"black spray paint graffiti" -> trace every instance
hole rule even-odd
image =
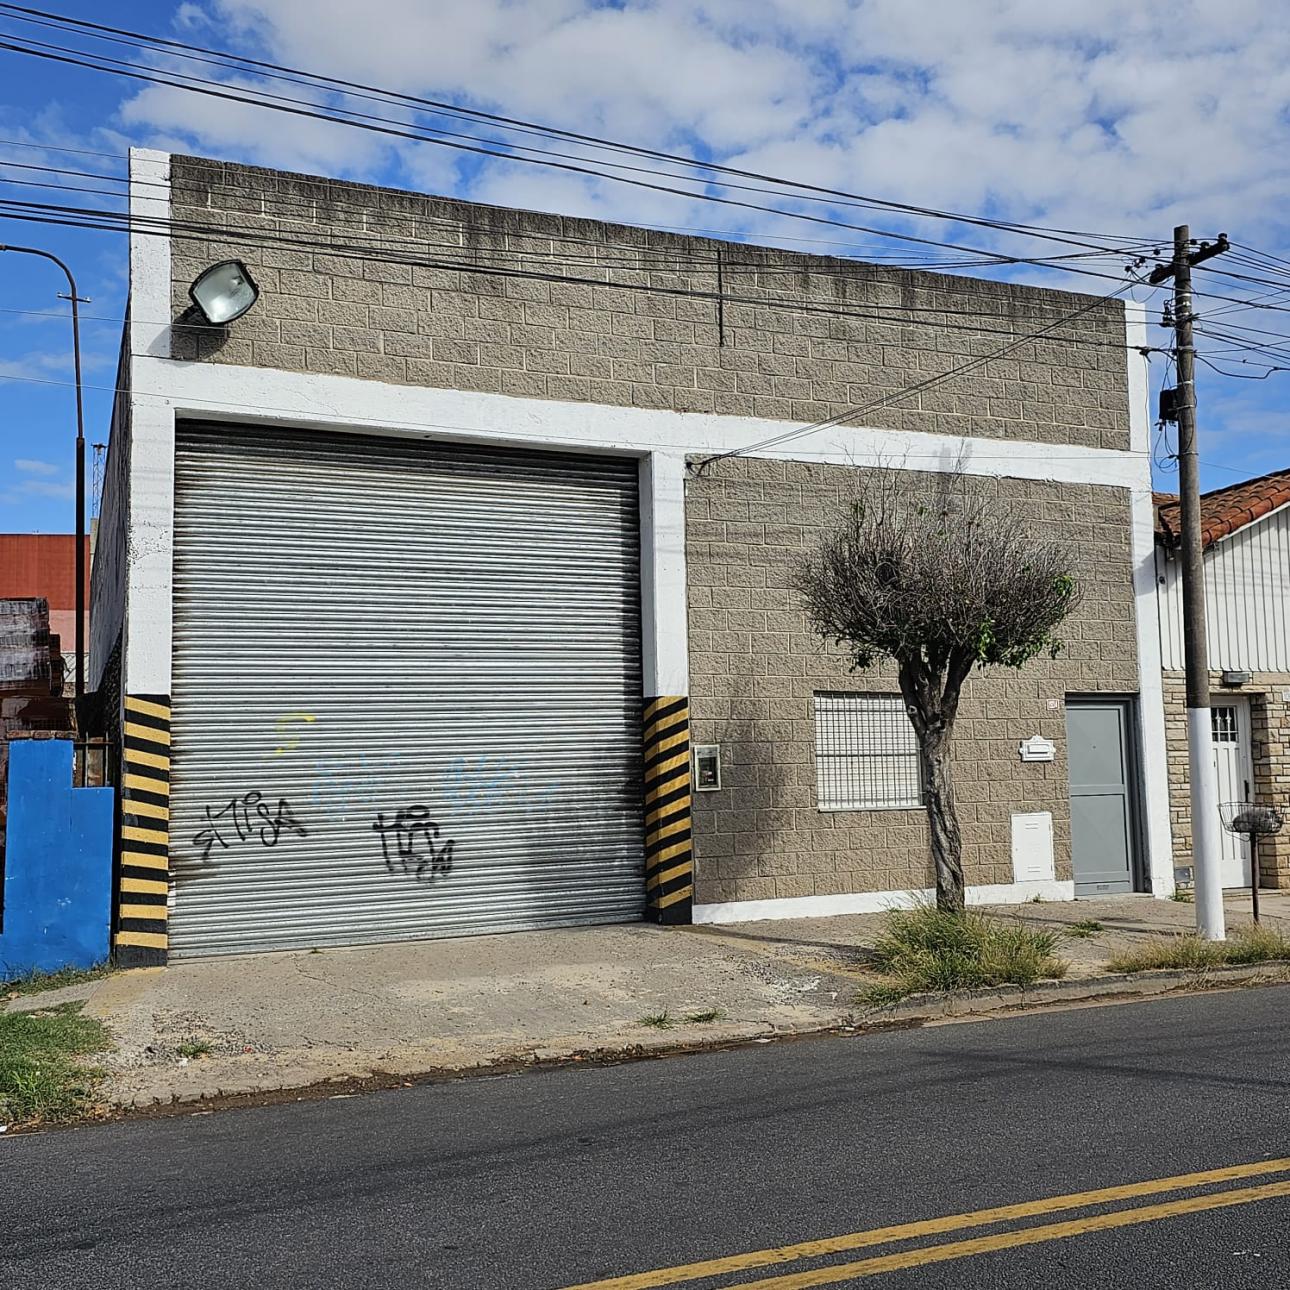
[[[387,870],[392,873],[400,870],[422,881],[432,882],[451,873],[454,843],[451,839],[435,845],[441,834],[440,826],[430,819],[429,809],[421,804],[397,810],[392,821],[387,822],[384,811],[378,813],[371,827],[379,834]]]
[[[306,830],[294,817],[286,800],[280,798],[274,811],[258,791],[252,791],[233,798],[216,810],[208,806],[204,809],[208,825],[194,836],[191,843],[202,850],[201,861],[207,862],[215,845],[228,850],[231,840],[242,842],[257,838],[264,847],[275,847],[284,832],[306,837]]]

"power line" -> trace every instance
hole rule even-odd
[[[830,203],[856,205],[1055,240],[1078,239],[1084,245],[1091,239],[1143,242],[1125,235],[1099,234],[989,218],[887,200],[801,182],[672,153],[642,147],[353,82],[178,41],[8,3],[2,5],[11,18],[64,32],[79,31],[102,41],[164,51],[171,55],[233,71],[235,64],[304,88],[323,88],[382,103],[396,103],[459,120],[472,120],[550,139],[557,138],[594,148],[662,161],[718,175],[728,175],[790,190],[790,195],[810,194],[830,199]],[[101,55],[88,54],[105,62],[120,62]],[[45,46],[66,52],[66,46]]]
[[[665,248],[543,231],[507,230],[506,239],[567,243],[602,253],[609,247],[617,247],[641,260],[670,258],[671,263],[685,267],[712,269],[712,257],[695,256],[693,249]],[[286,198],[266,195],[262,199],[264,217],[281,216],[292,210],[313,212],[319,207],[370,217],[373,207],[331,198]],[[787,276],[800,274],[801,268],[792,264],[755,262],[754,257],[760,248],[754,243],[729,243],[728,247],[746,250],[750,256],[748,264],[733,258],[726,263],[731,272],[746,269],[760,273]],[[935,269],[977,267],[984,261],[910,261],[907,255],[894,264],[870,259],[876,253],[864,248],[855,248],[863,252],[863,261],[885,268]],[[0,166],[68,177],[103,179],[122,184],[131,183],[128,179],[60,167],[46,167],[0,160]],[[45,188],[58,192],[86,192],[127,200],[128,194],[61,183],[48,183],[0,178],[0,184]],[[494,237],[497,230],[468,221],[418,215],[399,218],[431,223],[457,232],[476,231]],[[424,245],[423,238],[365,231],[364,237],[379,243]],[[1101,258],[1100,252],[1081,252],[1062,257],[1044,257],[1044,265],[1063,259]],[[170,184],[146,179],[134,182],[168,194]],[[490,248],[494,253],[534,255],[539,253],[512,248]],[[303,222],[317,222],[316,217]]]
[[[1069,458],[1083,460],[1087,449],[1074,445],[1046,445],[1041,453],[1027,454],[1004,450],[997,453],[972,453],[972,461],[1047,461],[1062,460],[1063,448],[1069,449]],[[202,412],[206,413],[213,408],[222,411],[250,413],[262,417],[266,412],[300,420],[300,409],[266,404],[259,402],[253,404],[226,400],[203,400]],[[474,435],[479,434],[479,426],[418,421],[412,428],[408,422],[388,418],[366,417],[354,431],[359,432],[368,427],[439,430]],[[171,402],[171,396],[134,390],[127,386],[83,384],[84,389],[109,394],[131,394],[133,398]],[[75,384],[71,381],[0,374],[0,381],[66,388]],[[554,441],[602,447],[605,440],[559,434]],[[942,460],[943,448],[930,448],[924,452],[911,452],[903,455],[914,459]],[[1125,456],[1147,456],[1142,451],[1129,450]],[[758,451],[759,445],[742,450],[743,454]]]
[[[698,462],[696,468],[699,473],[720,461],[777,446],[804,435],[838,427],[858,417],[921,393],[955,377],[962,376],[979,367],[1002,358],[1024,345],[1042,339],[1057,326],[1078,319],[1136,284],[1128,283],[1108,295],[1089,302],[1045,328],[1020,338],[988,354],[970,360],[901,390],[858,405],[832,417],[770,437],[747,448],[715,454]]]
[[[788,309],[796,313],[894,323],[901,321],[867,306],[850,310],[776,295],[752,296],[731,292],[619,280],[605,280],[503,264],[480,263],[472,249],[460,248],[470,258],[434,257],[393,253],[375,246],[239,230],[233,236],[226,230],[190,222],[43,203],[29,203],[0,199],[0,217],[19,221],[122,232],[145,236],[168,236],[176,240],[227,245],[230,240],[256,246],[319,251],[341,258],[446,270],[470,274],[570,284],[752,306]],[[1015,335],[1015,329],[940,322],[931,319],[920,325],[998,335]],[[1075,337],[1054,337],[1068,342],[1105,348],[1124,349],[1126,344]],[[1120,292],[1092,300],[1094,308]],[[933,315],[947,311],[928,307]],[[906,325],[919,325],[914,319]]]
[[[765,240],[812,246],[840,247],[860,252],[867,259],[891,253],[839,239],[813,238],[758,230],[755,243],[747,240],[751,235],[737,230],[713,229],[690,225],[637,224],[621,219],[611,221],[614,226],[649,232],[671,232],[683,236],[705,236],[732,241],[732,245],[759,246]],[[1145,253],[1157,243],[1143,241],[1125,247],[1074,253],[1070,256],[1036,257],[1026,262],[1042,266],[1065,259],[1090,258],[1121,258],[1126,254]],[[0,148],[18,148],[54,152],[69,152],[127,164],[128,155],[71,148],[0,138]],[[150,187],[169,188],[167,182],[63,169],[57,173]],[[960,266],[958,261],[939,261],[930,259],[924,263],[919,261],[915,267],[939,268]],[[356,207],[329,196],[326,203],[345,209],[369,209]],[[41,170],[46,168],[5,160],[0,163],[11,167]],[[594,242],[594,239],[576,239],[564,234],[561,240]],[[312,179],[315,183],[332,184],[342,181]],[[457,198],[440,198],[451,201],[465,201]],[[989,263],[996,263],[992,254]]]

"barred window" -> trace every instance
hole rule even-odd
[[[1222,705],[1211,707],[1211,718],[1212,738],[1214,742],[1223,743],[1234,743],[1238,742],[1237,710],[1234,706]]]
[[[815,694],[817,797],[819,810],[847,810],[919,807],[924,803],[916,737],[901,695],[821,692]]]

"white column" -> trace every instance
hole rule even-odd
[[[1138,734],[1142,760],[1144,830],[1147,851],[1146,864],[1153,896],[1168,898],[1175,889],[1170,813],[1158,598],[1155,564],[1154,510],[1151,488],[1148,359],[1137,351],[1148,344],[1145,305],[1130,301],[1126,305],[1127,376],[1130,417],[1130,450],[1139,456],[1140,485],[1130,490],[1132,558],[1139,679]]]
[[[130,366],[131,406],[129,480],[129,503],[126,513],[126,613],[123,652],[123,693],[169,695],[171,690],[172,571],[174,516],[174,413],[171,399],[153,391],[162,387],[163,363],[170,359],[171,261],[169,235],[133,232],[130,244]],[[135,149],[130,154],[130,207],[132,215],[163,220],[170,218],[169,153]]]
[[[685,493],[686,469],[684,456],[657,452],[642,458],[640,469],[640,503],[642,614],[643,696],[688,696],[688,630],[685,552]]]
[[[1225,916],[1221,875],[1222,844],[1217,787],[1212,745],[1211,708],[1189,709],[1187,715],[1191,797],[1195,895],[1198,931],[1205,940],[1225,940]]]

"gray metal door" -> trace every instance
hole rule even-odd
[[[639,542],[636,462],[237,426],[181,426],[177,438],[172,782],[173,952],[182,955],[431,937],[637,918],[643,906]]]
[[[1076,895],[1112,894],[1133,891],[1135,870],[1134,765],[1129,702],[1121,700],[1067,699],[1066,716],[1070,793],[1072,856]]]

